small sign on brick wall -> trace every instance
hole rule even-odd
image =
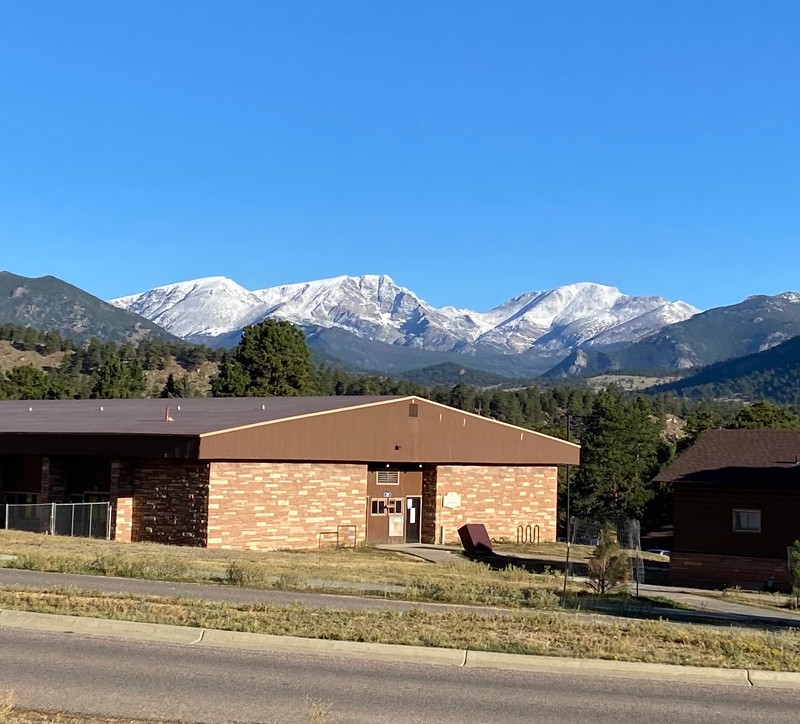
[[[442,504],[444,508],[453,509],[459,508],[461,505],[462,499],[460,494],[456,492],[449,492],[443,496]]]

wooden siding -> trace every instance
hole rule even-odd
[[[674,500],[674,551],[737,556],[785,559],[787,546],[800,537],[800,490],[793,489],[747,488],[726,488],[694,484],[676,485]],[[757,509],[761,511],[761,532],[733,532],[732,509]]]
[[[382,462],[391,464],[418,463],[505,465],[579,465],[579,446],[561,440],[419,399],[413,401],[418,406],[416,418],[409,415],[410,397],[391,402],[247,427],[201,436],[199,458],[211,460],[285,460]]]

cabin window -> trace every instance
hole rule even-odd
[[[403,499],[390,499],[386,501],[386,506],[389,514],[399,514],[403,512]]]
[[[761,511],[756,509],[733,509],[733,532],[740,532],[760,533],[761,529]]]
[[[371,514],[374,515],[395,514],[403,513],[403,498],[373,498],[371,501]]]

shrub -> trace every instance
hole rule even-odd
[[[629,575],[629,568],[627,559],[618,542],[617,531],[610,525],[606,525],[601,532],[599,542],[587,564],[588,585],[600,595],[604,595],[610,592],[619,585],[627,582]]]

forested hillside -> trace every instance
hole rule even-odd
[[[79,342],[83,342],[93,337],[119,342],[149,339],[179,340],[154,323],[139,315],[117,308],[94,296],[53,276],[30,278],[2,271],[0,275],[0,320],[22,327],[52,330]]]
[[[698,399],[733,398],[745,401],[767,400],[782,404],[796,406],[800,405],[800,337],[796,337],[768,350],[708,366],[691,376],[653,389],[658,392],[670,392]]]

